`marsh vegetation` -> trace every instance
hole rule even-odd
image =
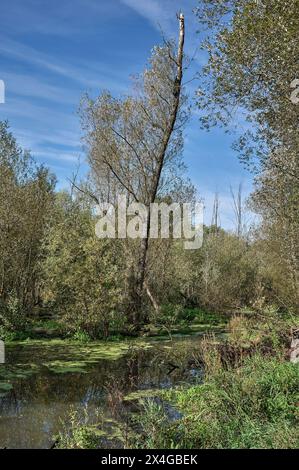
[[[191,62],[184,50],[186,29],[183,14],[178,15],[178,40],[165,39],[154,48],[144,72],[134,80],[133,91],[120,98],[102,90],[97,97],[83,96],[80,112],[88,175],[79,175],[75,170],[69,189],[58,190],[56,176],[19,145],[6,120],[0,122],[0,338],[6,341],[7,363],[0,366],[0,447],[96,448],[100,447],[211,448],[298,447],[299,207],[298,133],[299,107],[290,100],[290,84],[298,70],[297,50],[299,25],[298,1],[200,0],[194,13],[203,33],[207,62],[195,76],[199,81],[195,102],[189,99],[184,75]],[[193,105],[202,129],[220,128],[236,134],[235,148],[241,161],[253,174],[253,192],[245,203],[240,185],[237,192],[231,188],[234,228],[226,231],[219,222],[219,200],[216,194],[212,221],[203,226],[203,246],[197,250],[185,250],[184,240],[173,236],[150,239],[151,203],[193,203],[200,198],[188,177],[183,159],[184,133]],[[119,195],[126,196],[130,204],[144,204],[147,234],[133,238],[98,238],[94,232],[98,219],[96,210],[102,203],[117,204]],[[247,225],[245,215],[248,209],[258,217],[254,223]],[[140,220],[134,209],[131,221]]]

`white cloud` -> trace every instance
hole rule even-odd
[[[2,72],[2,76],[8,87],[8,93],[20,96],[39,98],[54,102],[78,106],[78,97],[79,93],[78,89],[72,90],[66,87],[60,87],[47,83],[45,77],[38,78],[31,75],[20,74],[7,72]]]
[[[114,71],[111,73],[113,74],[107,73],[107,67],[96,62],[91,65],[84,63],[75,66],[64,61],[58,61],[54,59],[47,54],[42,53],[31,47],[25,45],[19,42],[0,35],[0,52],[9,58],[13,57],[21,61],[47,70],[53,73],[67,78],[71,81],[82,84],[85,88],[87,87],[99,89],[100,88],[106,88],[108,85],[116,91],[124,91],[123,70],[119,74]]]
[[[78,36],[88,29],[89,32],[98,30],[99,17],[101,14],[101,22],[112,19],[121,14],[116,1],[102,0],[53,0],[46,2],[42,0],[13,0],[1,6],[0,29],[10,34],[33,33],[44,35],[60,36],[64,37],[74,35]]]
[[[165,23],[169,20],[169,15],[167,11],[167,8],[163,8],[161,4],[158,0],[120,0],[123,4],[129,7],[148,20],[156,27],[158,27],[158,21]]]
[[[79,161],[78,160],[81,154],[69,152],[55,151],[52,149],[46,149],[38,147],[34,147],[36,148],[31,152],[40,159],[41,158],[47,161],[52,160],[56,161],[55,160],[67,163],[68,162],[74,164]]]
[[[176,29],[176,14],[181,10],[184,12],[186,17],[191,18],[191,13],[194,6],[194,0],[183,0],[185,1],[177,0],[119,0],[125,5],[129,7],[149,21],[156,28],[160,31],[160,26],[169,34],[173,33]]]

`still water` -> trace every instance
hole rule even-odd
[[[50,448],[53,444],[56,435],[67,426],[71,410],[83,411],[88,409],[88,421],[95,422],[99,410],[108,417],[114,404],[113,395],[119,394],[128,408],[135,403],[129,398],[137,392],[166,388],[201,380],[201,371],[196,361],[201,335],[191,337],[142,341],[89,343],[85,345],[60,341],[36,341],[24,342],[7,348],[6,365],[0,365],[0,448]]]

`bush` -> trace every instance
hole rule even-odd
[[[34,334],[28,329],[24,329],[24,331],[16,331],[6,330],[2,327],[0,327],[0,339],[6,342],[20,341],[24,341],[34,337]]]
[[[284,351],[287,347],[288,350],[291,340],[290,331],[298,327],[298,316],[287,313],[277,311],[273,306],[265,309],[262,314],[252,312],[242,315],[232,317],[228,325],[228,341],[233,345],[241,347],[255,346],[256,349],[267,350],[273,354]]]
[[[25,329],[27,325],[27,321],[26,317],[23,313],[20,303],[17,297],[14,293],[11,293],[6,302],[6,303],[0,302],[0,325],[3,331],[10,332],[21,331]]]
[[[73,340],[76,341],[83,343],[87,343],[91,341],[91,337],[88,334],[88,333],[79,329],[79,330],[76,331],[72,337]]]

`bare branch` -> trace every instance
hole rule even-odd
[[[75,181],[68,178],[67,178],[68,180],[75,189],[87,196],[93,200],[98,204],[99,204],[99,200],[94,194],[89,191],[83,189],[76,185]]]

